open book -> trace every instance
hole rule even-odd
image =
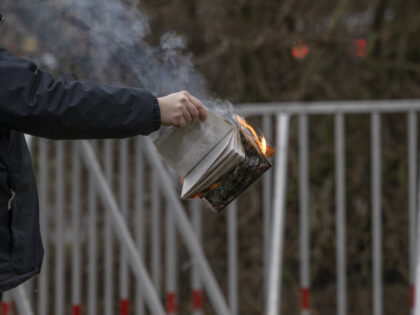
[[[224,175],[230,171],[242,161],[245,159],[245,152],[241,141],[240,132],[234,124],[226,120],[212,111],[208,111],[208,116],[206,122],[196,121],[183,128],[172,127],[154,141],[159,153],[183,180],[183,184],[181,196],[184,199],[191,199],[208,188]]]

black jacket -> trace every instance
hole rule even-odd
[[[37,191],[31,159],[23,133],[54,139],[119,138],[141,134],[145,135],[160,128],[160,113],[157,99],[147,91],[133,88],[119,88],[87,83],[68,81],[62,79],[54,80],[51,75],[38,69],[36,65],[23,59],[17,57],[4,49],[0,49],[0,293],[13,288],[40,271],[43,255],[43,250],[39,227],[39,215]]]

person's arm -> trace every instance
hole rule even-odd
[[[11,129],[38,136],[55,139],[118,138],[133,136],[139,134],[146,135],[158,129],[161,124],[161,109],[162,111],[162,124],[176,124],[174,119],[168,119],[168,113],[175,112],[185,112],[185,108],[189,108],[186,102],[176,101],[182,93],[161,98],[162,106],[152,94],[144,90],[133,88],[120,88],[61,79],[54,80],[50,74],[39,69],[35,64],[15,56],[4,49],[0,49],[0,125],[6,126]],[[170,97],[171,103],[165,102]],[[182,120],[178,125],[184,125]]]

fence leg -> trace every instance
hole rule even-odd
[[[308,143],[308,119],[307,115],[301,115],[299,118],[299,145],[300,143],[299,160],[300,169],[299,176],[299,195],[300,203],[299,201],[300,211],[299,215],[300,233],[300,275],[301,297],[301,314],[305,315],[309,314],[309,296],[310,278],[309,274],[310,272],[309,223],[309,199],[308,158],[309,154]]]
[[[137,281],[142,284],[143,291],[145,294],[146,300],[153,314],[160,315],[164,315],[165,313],[164,309],[153,285],[147,272],[143,262],[132,238],[112,192],[95,156],[91,146],[85,139],[81,143],[81,153],[84,161],[92,175],[96,183],[97,192],[104,204],[104,205],[111,215],[114,229],[122,247],[127,253],[127,260],[131,267]]]
[[[288,143],[289,123],[289,116],[286,114],[280,114],[277,118],[277,140],[276,144],[278,151],[276,155],[274,197],[271,234],[270,249],[269,266],[268,277],[269,281],[268,286],[267,315],[276,315],[280,314],[279,308],[281,297],[281,277],[282,261],[284,237],[286,194],[287,170]]]
[[[336,160],[335,165],[336,187],[336,237],[337,241],[336,246],[337,276],[337,314],[344,315],[347,313],[347,301],[346,254],[346,221],[345,170],[345,123],[343,114],[336,114],[335,119],[335,156]]]
[[[373,263],[372,270],[373,268],[373,315],[383,315],[382,284],[382,231],[381,186],[381,150],[380,143],[381,139],[380,128],[380,113],[373,113],[371,117],[372,149],[372,230],[373,234],[372,241],[373,255],[372,259]]]

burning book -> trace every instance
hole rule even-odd
[[[237,124],[228,120],[209,110],[207,120],[203,122],[197,121],[183,128],[171,128],[161,136],[154,141],[159,153],[183,180],[181,199],[191,199],[199,197],[207,202],[218,212],[225,207],[272,166],[267,159],[275,151],[267,145],[264,138],[258,136],[252,127],[247,124],[245,120],[237,115]]]

